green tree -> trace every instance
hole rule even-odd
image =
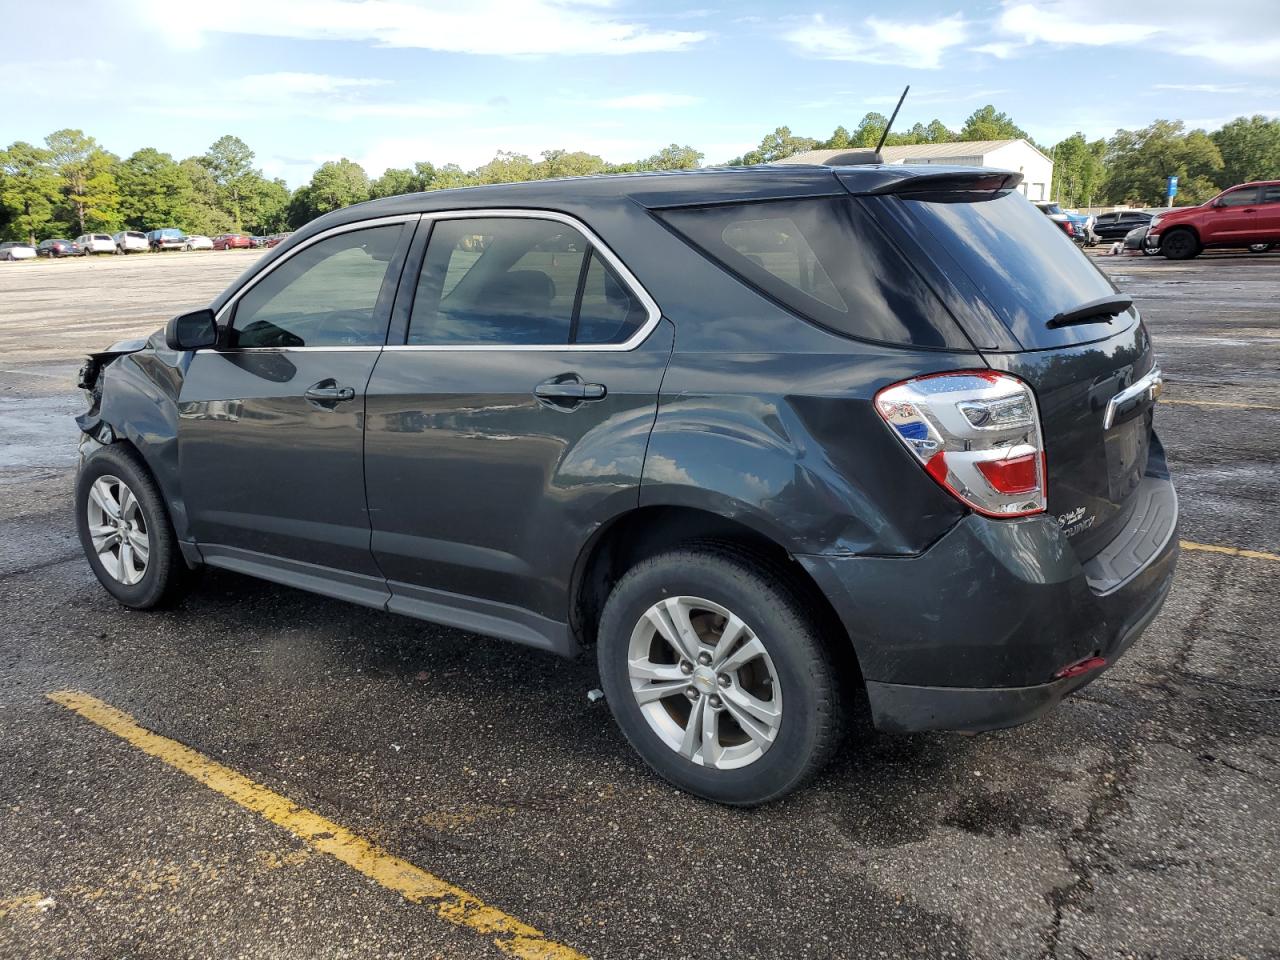
[[[532,179],[546,179],[559,177],[584,176],[605,172],[607,165],[601,157],[582,151],[568,151],[561,149],[543,151],[537,166],[537,175]]]
[[[61,202],[55,212],[55,218],[65,225],[68,232],[85,233],[90,231],[116,229],[120,222],[120,196],[114,173],[118,160],[112,155],[101,149],[93,138],[76,129],[65,129],[54,132],[45,138],[52,166],[60,181]]]
[[[416,162],[413,168],[388,168],[383,175],[372,182],[370,188],[371,199],[425,191],[431,188],[436,176],[435,166],[428,162]]]
[[[487,184],[528,181],[540,178],[534,161],[528,155],[499,151],[494,159],[472,171],[472,176],[478,183]]]
[[[247,184],[252,191],[245,208],[253,210],[253,219],[247,219],[242,228],[258,235],[266,235],[282,232],[288,228],[288,209],[291,198],[291,194],[285,181],[277,178],[270,180],[260,177],[255,177]]]
[[[246,197],[255,197],[262,175],[252,167],[254,152],[240,138],[225,134],[212,144],[199,161],[208,171],[218,191],[215,203],[227,215],[235,230],[239,230],[247,213],[251,219],[258,211],[244,209]]]
[[[220,190],[211,172],[205,165],[202,158],[190,157],[180,162],[180,167],[191,185],[191,204],[182,215],[183,219],[174,225],[189,233],[213,235],[238,229],[230,216],[220,205]]]
[[[168,154],[149,147],[139,150],[121,163],[117,175],[120,192],[120,211],[125,226],[143,231],[185,223],[191,214],[194,201],[194,189],[187,171]]]
[[[639,169],[650,170],[663,170],[694,169],[699,167],[705,155],[687,144],[683,146],[673,143],[638,163]]]
[[[1220,151],[1223,165],[1216,178],[1216,184],[1221,188],[1251,181],[1280,179],[1280,119],[1268,119],[1260,114],[1249,117],[1238,117],[1211,134],[1211,138]]]
[[[3,237],[7,239],[26,240],[32,243],[51,235],[50,229],[56,204],[60,198],[59,181],[51,166],[51,155],[47,150],[19,140],[0,153],[0,204],[6,213]]]
[[[842,125],[836,127],[831,136],[820,144],[818,148],[825,149],[848,149],[853,146],[853,142],[850,132]]]
[[[853,146],[863,148],[875,148],[888,124],[888,118],[877,112],[869,112],[864,116],[855,129],[852,135]]]
[[[816,147],[818,142],[810,138],[794,136],[788,126],[781,126],[763,138],[758,148],[730,162],[731,165],[747,165],[773,162]]]
[[[1101,140],[1088,142],[1083,133],[1077,132],[1056,145],[1052,152],[1054,162],[1053,181],[1051,196],[1067,206],[1092,205],[1095,199],[1101,199],[1101,190],[1105,173],[1104,162],[1106,143]]]
[[[955,141],[957,137],[956,133],[950,129],[938,119],[935,119],[927,125],[925,142],[934,143],[942,143]]]
[[[337,161],[330,161],[323,164],[316,170],[309,184],[295,193],[290,203],[290,220],[296,227],[308,220],[340,208],[369,199],[370,187],[368,177],[360,165],[346,158],[342,158]]]
[[[1142,130],[1120,130],[1108,141],[1104,160],[1107,170],[1102,190],[1109,202],[1153,206],[1164,203],[1166,177],[1179,176],[1179,202],[1200,203],[1217,193],[1216,179],[1223,167],[1222,155],[1217,145],[1203,129],[1186,132],[1182,121],[1158,120]]]
[[[1022,138],[1034,143],[1030,135],[1016,125],[1008,115],[996,111],[993,105],[988,104],[974,111],[968,118],[956,139],[960,141],[972,141],[1013,139]]]

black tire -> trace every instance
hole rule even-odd
[[[1248,251],[1255,253],[1264,253],[1269,251],[1274,246],[1270,243],[1255,243],[1248,246]]]
[[[1186,260],[1198,256],[1202,249],[1197,236],[1188,228],[1175,228],[1162,234],[1159,250],[1162,255],[1171,260]]]
[[[826,647],[802,591],[794,586],[790,574],[775,564],[726,545],[703,543],[670,551],[638,563],[618,581],[605,604],[598,632],[598,660],[602,686],[614,718],[631,745],[657,773],[680,789],[712,801],[737,806],[755,806],[790,794],[823,767],[840,740],[845,719],[840,686],[830,650]],[[627,656],[632,635],[646,612],[659,601],[678,596],[696,597],[717,604],[737,615],[763,643],[776,673],[783,707],[774,742],[754,761],[734,769],[720,769],[693,762],[664,742],[645,717],[631,687]]]
[[[82,548],[96,577],[105,589],[121,604],[132,609],[151,609],[175,600],[189,581],[190,571],[183,558],[158,486],[150,472],[137,454],[117,443],[101,448],[87,458],[76,477],[75,504],[77,528]],[[107,571],[94,548],[89,529],[88,511],[90,491],[95,481],[104,476],[116,477],[128,486],[137,500],[149,542],[149,552],[144,573],[138,583],[124,584]]]

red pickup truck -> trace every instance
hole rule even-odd
[[[1166,210],[1156,215],[1150,223],[1145,243],[1149,249],[1156,249],[1167,258],[1177,260],[1193,258],[1209,247],[1241,247],[1262,248],[1266,245],[1280,243],[1280,180],[1248,183],[1230,188],[1199,206]]]

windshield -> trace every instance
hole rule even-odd
[[[1092,300],[1112,296],[1118,291],[1055,224],[1016,192],[993,199],[959,202],[886,198],[883,202],[897,205],[920,229],[912,231],[932,256],[935,266],[957,285],[975,287],[1012,334],[1028,350],[1088,341],[1110,335],[1128,323],[1118,318],[1110,325],[1103,321],[1050,329],[1046,324],[1054,315],[1073,310]]]

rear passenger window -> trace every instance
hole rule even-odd
[[[505,217],[438,220],[433,226],[413,306],[407,340],[410,345],[465,346],[558,346],[572,343],[607,344],[623,343],[645,322],[645,309],[576,229],[559,221],[535,218]]]
[[[700,249],[786,307],[838,333],[874,341],[943,349],[973,348],[935,294],[852,198],[820,198],[795,201],[772,201],[663,211],[661,218]]]
[[[1271,185],[1262,187],[1262,194],[1261,203],[1265,204],[1274,203],[1280,203],[1280,185]]]

